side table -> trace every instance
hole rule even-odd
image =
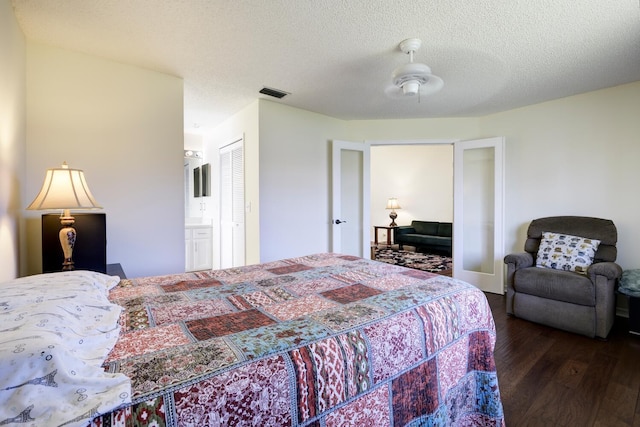
[[[640,335],[640,297],[629,296],[629,333],[636,335]]]
[[[116,263],[112,264],[107,264],[106,267],[107,273],[108,275],[112,275],[119,276],[121,280],[122,279],[126,279],[127,278],[124,272],[120,263]]]
[[[624,270],[622,276],[619,282],[618,292],[624,294],[628,297],[629,321],[629,333],[636,335],[640,335],[640,269]]]
[[[399,227],[389,226],[374,226],[374,242],[377,247],[378,243],[378,233],[380,229],[382,229],[387,230],[386,241],[387,246],[391,246],[394,241],[395,237],[395,230]]]

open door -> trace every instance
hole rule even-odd
[[[484,291],[500,294],[504,294],[504,238],[503,234],[504,198],[504,138],[497,137],[479,140],[454,142],[454,213],[453,236],[453,258],[454,270],[453,277],[471,283]]]
[[[333,140],[332,148],[332,252],[358,256],[365,258],[370,258],[370,238],[369,213],[365,213],[365,209],[369,209],[370,185],[370,145],[365,142],[354,142]]]

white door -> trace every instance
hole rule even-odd
[[[239,140],[220,149],[220,268],[226,268],[243,266],[245,262],[245,220],[244,179],[243,140]]]
[[[332,252],[358,256],[365,258],[370,258],[369,202],[370,192],[370,144],[363,142],[354,142],[333,140],[332,148]]]
[[[454,147],[454,210],[453,233],[453,260],[454,268],[453,277],[471,283],[484,291],[500,294],[504,294],[504,282],[503,278],[504,266],[503,205],[504,191],[503,179],[504,173],[504,137],[495,137],[486,139],[455,142]]]

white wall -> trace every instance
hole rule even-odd
[[[261,262],[315,253],[330,251],[331,218],[330,177],[331,139],[342,139],[346,132],[346,122],[322,115],[290,107],[274,102],[260,100],[260,243]]]
[[[506,205],[505,218],[506,252],[522,250],[526,227],[532,218],[551,215],[585,215],[612,218],[619,229],[619,261],[623,268],[640,268],[640,260],[634,248],[640,237],[640,199],[636,197],[640,171],[636,164],[640,157],[638,139],[640,131],[640,82],[575,96],[480,118],[465,118],[343,121],[266,101],[260,102],[260,250],[262,261],[330,249],[330,182],[329,141],[333,139],[376,140],[472,139],[503,135],[506,140]],[[372,222],[389,220],[383,201],[392,194],[383,194],[372,208],[380,218],[372,216]]]
[[[22,195],[25,182],[25,156],[26,122],[25,100],[26,96],[25,57],[25,39],[16,22],[10,1],[0,1],[0,8],[0,206],[0,282],[12,279],[19,275],[20,265],[26,265],[26,250],[18,242],[24,228],[24,222],[20,216],[25,202]]]
[[[618,229],[618,262],[625,269],[640,268],[640,253],[637,248],[640,241],[640,200],[638,186],[640,182],[640,82],[629,84],[539,104],[484,117],[481,122],[482,132],[506,136],[506,176],[505,181],[506,221],[505,225],[506,251],[522,250],[529,222],[533,218],[558,215],[577,215],[601,217],[613,220]]]
[[[453,222],[453,146],[449,144],[438,144],[436,145],[392,145],[372,146],[371,151],[371,205],[370,216],[372,225],[390,225],[389,210],[385,209],[388,198],[396,196],[402,209],[396,211],[397,215],[396,224],[409,226],[412,220],[423,220],[449,222]],[[386,238],[385,230],[381,230],[378,237],[381,242]]]
[[[203,143],[203,135],[194,133],[185,132],[184,137],[184,150],[202,151],[204,146]]]
[[[556,215],[580,215],[610,218],[617,224],[619,236],[618,261],[624,269],[640,268],[640,256],[635,247],[640,238],[640,200],[637,188],[640,178],[640,169],[637,164],[640,154],[640,82],[601,90],[517,109],[480,118],[359,121],[349,122],[349,131],[354,139],[388,140],[446,138],[471,139],[494,136],[504,136],[506,141],[505,200],[505,252],[522,251],[528,224],[533,218]]]
[[[246,239],[248,264],[331,250],[331,230],[330,157],[331,141],[335,139],[362,141],[366,139],[385,140],[402,140],[456,138],[474,138],[478,136],[478,119],[363,121],[349,122],[261,99],[234,116],[205,136],[205,156],[210,156],[214,170],[218,170],[217,160],[213,162],[212,152],[243,135],[245,139],[245,174],[247,203],[251,205],[251,211],[247,213],[247,226]],[[442,211],[440,204],[437,212],[429,211],[439,218],[445,218],[451,215]],[[214,243],[220,234],[217,229],[219,220],[216,213],[214,219]],[[214,260],[219,259],[219,248],[214,244]],[[382,208],[383,215],[388,219],[388,212]],[[212,199],[217,203],[217,192]],[[220,191],[215,184],[214,191]],[[220,208],[215,205],[214,212]]]
[[[494,136],[492,135],[480,135],[479,118],[443,118],[441,119],[409,119],[387,120],[357,120],[348,122],[348,139],[359,141],[367,140],[382,141],[406,140],[445,139],[475,139],[485,136]]]
[[[184,133],[183,118],[183,81],[179,78],[70,51],[27,42],[27,149],[25,198],[32,199],[38,193],[46,168],[59,166],[64,160],[72,167],[83,169],[94,196],[103,207],[107,218],[107,263],[121,263],[127,276],[132,277],[180,272],[184,271],[184,233],[183,152]],[[28,274],[41,272],[40,212],[26,211],[27,225]]]

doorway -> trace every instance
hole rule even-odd
[[[450,220],[436,217],[425,220],[453,223],[453,277],[475,284],[482,290],[500,294],[504,292],[502,256],[504,251],[503,221],[504,211],[504,138],[497,137],[477,140],[459,141],[417,141],[409,143],[397,142],[369,142],[373,151],[379,146],[393,146],[392,150],[379,158],[372,154],[371,215],[373,226],[381,216],[374,203],[378,201],[380,206],[386,206],[385,199],[393,197],[397,199],[401,208],[403,203],[397,193],[410,189],[434,186],[449,189],[449,194],[440,205],[454,210],[449,215]],[[412,168],[406,165],[414,161],[415,153],[403,152],[401,145],[431,145],[445,144],[450,147],[444,150],[451,156],[430,166],[420,162]],[[419,195],[410,198],[412,204],[405,204],[405,226],[413,219],[424,219],[416,216],[416,200],[420,199]],[[381,175],[392,169],[385,182],[385,194],[377,194],[373,175]],[[433,169],[440,171],[438,176],[426,179],[424,171]],[[403,225],[400,209],[395,209],[398,213],[397,224]],[[443,172],[439,167],[445,164],[452,169]],[[393,154],[401,159],[392,159]],[[376,163],[379,159],[383,164]],[[393,185],[388,185],[390,179]],[[444,176],[450,177],[445,181]]]
[[[453,222],[453,143],[431,144],[375,145],[371,147],[371,224],[379,226],[387,226],[391,224],[390,210],[386,209],[388,198],[397,198],[400,209],[395,209],[397,216],[395,222],[399,225],[410,225],[411,219],[445,222]],[[380,230],[378,240],[386,242],[386,230]]]

